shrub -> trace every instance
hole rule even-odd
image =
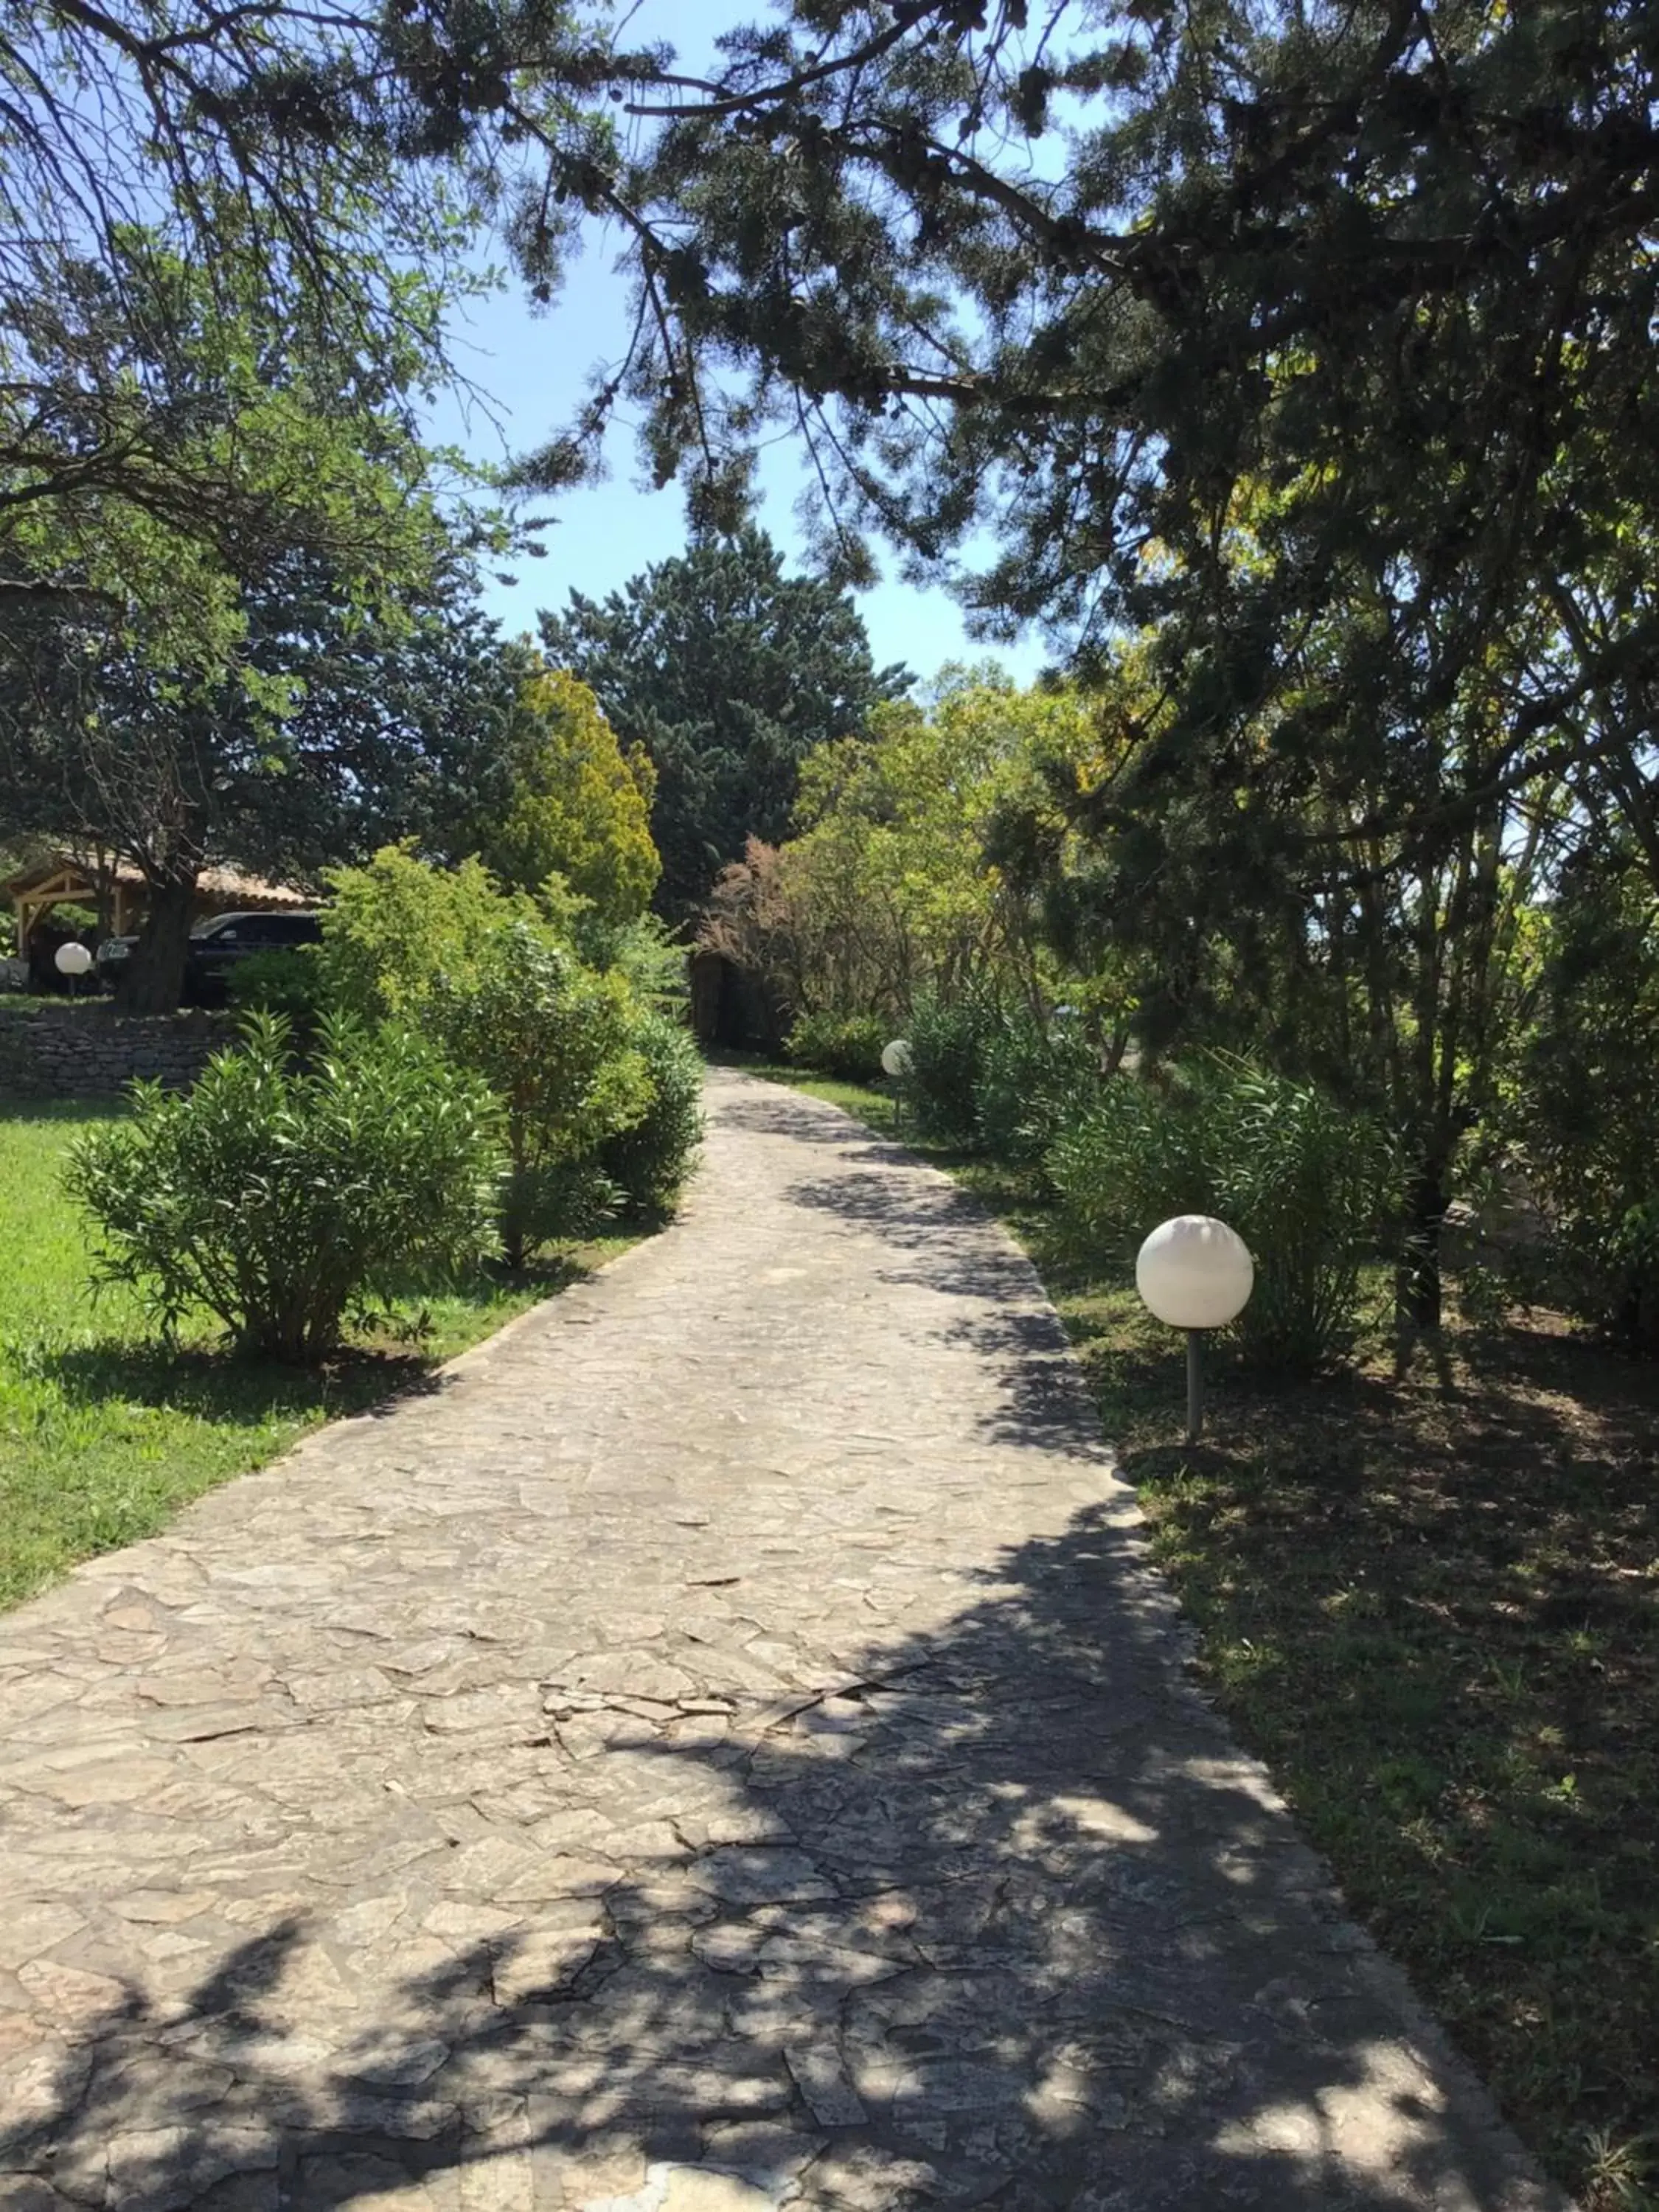
[[[853,1081],[872,1082],[881,1075],[881,1054],[894,1033],[891,1021],[874,1014],[843,1015],[820,1013],[799,1017],[790,1030],[785,1045],[788,1057],[795,1063]]]
[[[317,961],[330,1002],[367,1020],[421,1022],[441,980],[453,990],[467,987],[480,962],[489,960],[491,940],[516,922],[533,927],[538,918],[535,902],[524,896],[503,894],[476,859],[448,870],[425,864],[404,847],[386,847],[364,867],[332,870],[327,878],[335,896],[324,915]]]
[[[982,990],[919,1000],[908,1030],[913,1060],[904,1091],[921,1136],[1023,1164],[1041,1161],[1062,1127],[1078,1122],[1100,1085],[1096,1051],[1082,1027],[1054,1021],[1045,1027],[1026,1006],[1004,1006],[994,994]]]
[[[277,1014],[288,1021],[296,1035],[309,1034],[319,1026],[328,1000],[314,946],[297,946],[257,952],[228,969],[225,988],[228,1003],[234,1010]]]
[[[916,1001],[908,1030],[912,1060],[902,1091],[918,1133],[926,1139],[971,1150],[981,1143],[978,1099],[989,1039],[1000,1018],[994,1003],[975,994],[950,998],[930,996]]]
[[[645,1063],[651,1085],[651,1101],[642,1117],[629,1128],[608,1139],[599,1150],[599,1166],[619,1193],[624,1212],[636,1218],[660,1215],[671,1211],[687,1178],[702,1133],[702,1060],[690,1036],[676,1020],[648,1009],[638,1017],[631,1041]]]
[[[608,923],[588,912],[578,916],[574,933],[574,947],[589,967],[621,972],[641,1002],[667,1015],[688,1006],[690,997],[687,946],[676,930],[653,913],[622,925]]]
[[[104,1242],[97,1278],[131,1285],[169,1334],[191,1310],[204,1307],[220,1318],[242,1350],[311,1364],[337,1349],[347,1316],[462,1270],[490,1255],[502,1158],[496,1111],[485,1087],[408,1032],[326,1018],[312,1062],[302,1073],[292,1060],[288,1025],[275,1015],[248,1016],[241,1048],[216,1055],[189,1093],[173,1097],[154,1085],[135,1085],[131,1117],[81,1139],[65,1170],[68,1189],[96,1221]]]
[[[502,1218],[502,1241],[510,1263],[519,1267],[536,1245],[589,1232],[614,1201],[597,1157],[603,1144],[643,1120],[653,1098],[647,1061],[635,1041],[640,1011],[623,976],[597,975],[532,923],[519,921],[489,934],[473,951],[465,977],[441,973],[434,979],[427,1012],[432,1033],[456,1062],[483,1077],[502,1104],[511,1167]]]
[[[1098,1092],[1101,1080],[1096,1049],[1079,1024],[1059,1020],[1046,1028],[1024,1006],[1002,1012],[987,1025],[981,1039],[978,1071],[974,1085],[975,1124],[979,1142],[993,1156],[1024,1165],[1041,1161],[1062,1128],[1082,1117]]]
[[[327,986],[350,1008],[418,1022],[456,1063],[483,1077],[501,1101],[511,1163],[502,1196],[501,1239],[508,1261],[517,1267],[541,1244],[590,1234],[626,1196],[604,1170],[601,1148],[645,1118],[653,1098],[647,1060],[635,1038],[642,1010],[624,972],[599,973],[584,963],[568,939],[583,927],[581,902],[549,894],[543,902],[501,892],[476,860],[451,872],[431,867],[400,848],[387,848],[366,868],[334,872],[335,902],[325,915],[319,962]],[[610,940],[652,974],[667,965],[659,933],[641,926],[609,932]]]
[[[1233,1063],[1213,1063],[1179,1073],[1166,1092],[1123,1075],[1103,1084],[1099,1102],[1052,1146],[1047,1164],[1073,1234],[1128,1262],[1157,1222],[1182,1212],[1215,1213],[1238,1231],[1256,1262],[1255,1290],[1237,1327],[1239,1343],[1253,1360],[1293,1372],[1315,1370],[1347,1347],[1358,1319],[1362,1262],[1375,1243],[1395,1190],[1393,1152],[1376,1126],[1316,1087]]]
[[[1134,1077],[1121,1075],[1102,1083],[1098,1097],[1079,1121],[1060,1131],[1047,1155],[1046,1169],[1060,1201],[1064,1225],[1077,1243],[1127,1261],[1152,1228],[1174,1214],[1214,1210],[1216,1176],[1210,1143],[1213,1127],[1185,1087],[1170,1096]]]
[[[1225,1079],[1215,1145],[1217,1213],[1237,1226],[1256,1259],[1256,1285],[1239,1326],[1240,1339],[1255,1359],[1290,1370],[1313,1370],[1349,1348],[1358,1322],[1363,1261],[1375,1248],[1396,1189],[1394,1152],[1375,1122],[1341,1106],[1316,1086],[1242,1067]]]

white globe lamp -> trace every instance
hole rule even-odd
[[[66,942],[58,948],[54,956],[55,966],[59,973],[68,978],[83,977],[93,967],[93,956],[86,946],[76,942]]]
[[[884,1047],[881,1055],[882,1070],[890,1079],[901,1079],[910,1073],[913,1064],[912,1047],[907,1039],[895,1039]]]
[[[1244,1308],[1254,1287],[1254,1264],[1243,1239],[1225,1223],[1207,1215],[1182,1215],[1161,1223],[1143,1242],[1136,1260],[1136,1289],[1156,1318],[1186,1332],[1188,1342],[1188,1441],[1196,1443],[1201,1432],[1203,1405],[1201,1346],[1204,1331],[1229,1325]]]

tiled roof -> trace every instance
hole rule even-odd
[[[198,891],[216,901],[258,909],[307,907],[315,902],[315,895],[225,866],[204,867],[198,879]],[[65,871],[84,877],[89,890],[94,889],[96,872],[87,861],[60,854],[0,883],[0,897],[22,896]],[[120,860],[105,872],[126,886],[142,890],[145,882],[142,871],[129,861]]]

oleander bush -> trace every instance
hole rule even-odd
[[[647,1219],[672,1210],[691,1170],[702,1134],[702,1060],[689,1031],[673,1018],[648,1007],[636,1017],[631,1043],[644,1062],[651,1089],[650,1101],[640,1119],[606,1139],[598,1153],[600,1170],[617,1190],[624,1216]]]
[[[1061,1129],[1082,1117],[1100,1088],[1098,1056],[1082,1024],[1052,1014],[1043,1020],[1024,999],[1006,1000],[985,987],[950,996],[928,994],[918,999],[907,1030],[912,1058],[902,1091],[915,1130],[926,1139],[1025,1165],[1039,1165]]]
[[[1256,1266],[1255,1288],[1235,1332],[1252,1360],[1288,1372],[1314,1372],[1348,1348],[1359,1317],[1361,1269],[1385,1232],[1399,1181],[1394,1151],[1377,1126],[1318,1088],[1231,1060],[1213,1060],[1176,1071],[1159,1087],[1124,1074],[1102,1084],[1099,1099],[1051,1146],[1046,1164],[1074,1239],[1127,1262],[1158,1221],[1182,1212],[1208,1212],[1226,1220],[1244,1238]]]
[[[1021,1005],[1000,1010],[981,1030],[973,1091],[975,1127],[979,1144],[991,1155],[1024,1166],[1040,1163],[1062,1129],[1085,1115],[1102,1089],[1097,1051],[1082,1025],[1063,1015],[1040,1021],[1029,1007]]]
[[[1217,1179],[1213,1152],[1213,1127],[1199,1109],[1195,1079],[1177,1069],[1168,1089],[1124,1073],[1102,1083],[1098,1097],[1079,1117],[1059,1132],[1046,1157],[1046,1170],[1059,1197],[1065,1231],[1076,1245],[1121,1261],[1132,1260],[1140,1241],[1158,1222],[1177,1213],[1212,1211]]]
[[[913,1006],[907,1036],[911,1048],[910,1065],[902,1082],[902,1095],[915,1132],[924,1139],[969,1151],[980,1147],[979,1096],[990,1039],[1001,1017],[994,1000],[979,993],[965,992],[954,996],[924,994]]]
[[[178,1096],[138,1083],[125,1121],[93,1129],[72,1149],[64,1180],[101,1238],[95,1279],[131,1285],[168,1334],[195,1309],[216,1315],[240,1350],[310,1365],[337,1349],[346,1322],[384,1306],[403,1292],[454,1278],[497,1250],[495,1220],[505,1160],[499,1111],[484,1083],[408,1030],[326,1016],[303,1067],[295,1059],[289,1025],[277,1015],[250,1013],[240,1047],[215,1056],[191,1091]]]

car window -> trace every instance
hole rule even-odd
[[[242,915],[234,917],[212,916],[195,925],[191,933],[192,941],[246,948],[265,945],[284,945],[317,941],[321,935],[319,918],[314,915]]]

